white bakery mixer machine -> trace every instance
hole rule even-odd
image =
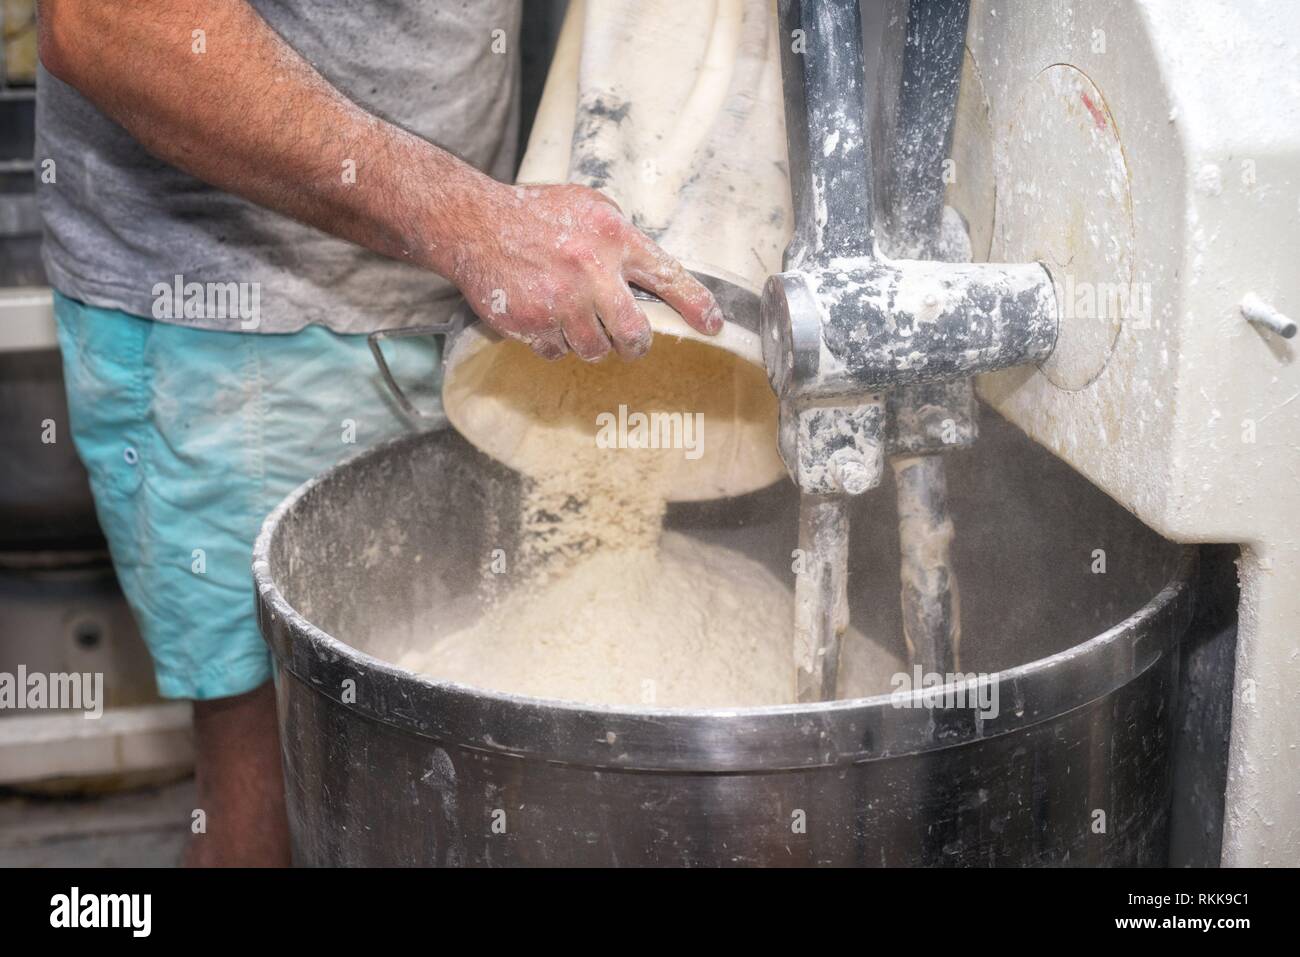
[[[1145,0],[934,2],[863,4],[879,31],[878,87],[864,98],[858,3],[781,2],[782,61],[796,226],[782,273],[769,279],[763,299],[763,353],[782,406],[781,452],[803,496],[801,543],[815,557],[814,574],[799,577],[801,697],[814,699],[831,686],[845,582],[846,499],[876,485],[890,456],[899,482],[905,617],[912,660],[949,672],[960,626],[944,546],[949,536],[941,452],[974,440],[970,376],[983,400],[1166,538],[1180,543],[1239,543],[1240,609],[1222,851],[1226,865],[1300,864],[1300,542],[1300,380],[1291,339],[1300,302],[1300,91],[1300,9],[1288,4],[1176,4]],[[933,262],[962,257],[942,236],[945,198],[965,224],[973,265]]]

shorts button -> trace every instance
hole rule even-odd
[[[133,466],[137,464],[138,460],[138,454],[134,447],[128,446],[123,451],[124,461],[129,465]]]

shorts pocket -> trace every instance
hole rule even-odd
[[[151,323],[118,311],[89,306],[55,293],[55,311],[69,410],[69,419],[77,451],[98,492],[134,493],[142,484],[150,431],[148,420],[148,385],[142,358]]]

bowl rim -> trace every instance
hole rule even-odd
[[[1192,617],[1192,587],[1199,554],[1194,546],[1180,546],[1174,571],[1157,593],[1122,620],[1094,636],[1058,653],[975,679],[945,683],[941,688],[815,703],[736,708],[654,708],[625,705],[596,705],[485,690],[419,675],[353,647],[318,628],[291,605],[275,581],[270,555],[276,537],[312,494],[364,460],[401,453],[406,446],[431,441],[466,441],[452,428],[400,436],[359,452],[297,487],[266,517],[254,545],[252,566],[258,625],[279,670],[348,711],[434,743],[567,765],[629,770],[729,773],[842,765],[954,747],[1022,730],[1109,695],[1173,654]],[[997,684],[998,712],[992,716],[971,708],[925,707],[925,695],[970,693],[978,680]],[[277,696],[287,692],[277,681]]]

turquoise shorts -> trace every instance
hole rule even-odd
[[[55,309],[75,446],[89,473],[99,519],[123,589],[153,657],[159,690],[165,697],[207,699],[241,694],[270,678],[270,657],[256,627],[251,573],[251,549],[263,519],[294,487],[361,449],[409,429],[384,389],[364,336],[343,336],[315,326],[287,335],[212,332],[152,321],[114,310],[86,305],[55,293]],[[394,339],[384,345],[398,381],[418,392],[424,409],[437,404],[438,350],[432,339]]]

